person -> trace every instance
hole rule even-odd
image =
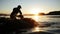
[[[20,15],[19,15],[22,19],[23,17],[22,13],[20,9],[21,9],[21,5],[19,5],[15,8],[13,8],[13,10],[10,16],[11,19],[16,19],[17,14],[20,13]]]

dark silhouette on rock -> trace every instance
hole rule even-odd
[[[22,16],[22,13],[20,9],[21,9],[21,6],[19,4],[18,7],[15,8],[13,8],[13,10],[10,16],[11,19],[16,19],[17,14],[20,13],[20,16],[22,18],[23,16]],[[21,16],[22,16],[22,17]]]
[[[18,32],[21,33],[22,32],[21,29],[30,29],[35,27],[38,26],[38,23],[34,20],[30,18],[25,18],[21,20],[19,19],[11,20],[13,19],[2,17],[0,17],[0,31],[1,33],[0,34],[2,33],[3,34],[9,34],[13,32],[17,32],[15,33],[18,34]]]
[[[47,14],[48,15],[60,15],[60,11],[53,11]]]

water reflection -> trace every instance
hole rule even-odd
[[[39,16],[33,16],[33,19],[38,22],[39,20]]]
[[[52,19],[51,15],[45,15],[41,16],[25,16],[25,18],[31,18],[37,21],[38,22],[60,22],[60,18],[55,18],[53,17]],[[58,16],[57,15],[57,17],[58,17]]]
[[[40,30],[40,28],[38,27],[36,27],[31,31],[35,32],[39,32]]]
[[[32,32],[36,32],[45,31],[43,29],[39,27],[36,27],[32,29]]]
[[[31,18],[38,22],[40,21],[41,22],[45,21],[47,18],[48,20],[47,16],[31,16]]]

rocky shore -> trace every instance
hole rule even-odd
[[[0,32],[4,32],[2,33],[6,32],[17,31],[21,29],[28,29],[38,26],[38,23],[34,20],[30,18],[26,18],[19,20],[21,19],[16,19],[14,20],[9,18],[1,17],[0,18]]]

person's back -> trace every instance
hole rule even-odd
[[[13,9],[13,11],[10,16],[11,19],[16,19],[17,14],[20,13],[22,16],[22,13],[20,9],[21,9],[21,8],[20,4],[19,6]]]

